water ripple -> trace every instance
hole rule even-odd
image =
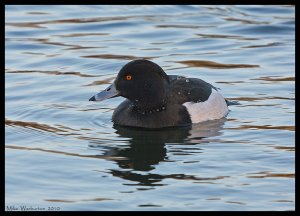
[[[80,72],[70,72],[54,71],[39,71],[31,70],[27,70],[19,71],[21,70],[15,71],[9,70],[5,72],[7,73],[11,73],[15,74],[20,73],[38,73],[52,75],[73,75],[83,77],[98,77],[101,75],[96,75],[84,74]]]
[[[242,68],[249,68],[260,67],[259,65],[241,64],[227,64],[210,61],[200,60],[189,60],[187,61],[177,61],[177,63],[179,63],[187,65],[191,67],[203,67],[217,69],[225,69]]]

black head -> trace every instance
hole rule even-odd
[[[134,103],[137,107],[143,110],[150,110],[159,106],[163,105],[166,95],[166,86],[168,85],[169,81],[168,77],[161,67],[154,63],[150,61],[142,59],[143,60],[135,60],[128,63],[120,70],[114,83],[105,90],[92,97],[90,100],[103,100],[107,98],[118,96],[122,96],[128,99]]]

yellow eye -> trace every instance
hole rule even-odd
[[[126,75],[126,80],[128,80],[128,81],[132,79],[132,76],[130,75]]]

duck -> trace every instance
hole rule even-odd
[[[113,83],[104,90],[91,97],[89,101],[99,101],[120,96],[126,98],[114,111],[112,117],[112,121],[115,125],[122,126],[152,129],[156,129],[172,127],[182,127],[211,120],[220,119],[226,117],[229,112],[228,107],[229,103],[222,95],[219,91],[219,89],[199,78],[190,78],[178,75],[167,75],[163,69],[157,64],[149,60],[143,59],[137,59],[129,62],[122,67]]]

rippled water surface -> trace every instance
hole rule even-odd
[[[49,210],[295,210],[295,8],[291,6],[97,6],[48,6],[5,6],[5,201],[6,211],[24,206]],[[226,98],[239,101],[240,105],[230,106],[230,112],[226,119],[197,124],[190,129],[184,128],[149,131],[113,126],[111,119],[113,111],[123,98],[115,98],[98,103],[88,102],[90,97],[111,83],[122,66],[129,61],[137,58],[145,58],[153,61],[163,67],[167,74],[200,78],[217,86]]]

